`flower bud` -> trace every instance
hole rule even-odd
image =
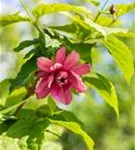
[[[117,10],[116,9],[114,5],[112,4],[109,10],[112,15],[115,14]]]

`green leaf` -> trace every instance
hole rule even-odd
[[[24,63],[20,70],[20,71],[15,79],[12,80],[10,90],[11,88],[11,91],[16,88],[21,87],[19,86],[24,86],[26,82],[30,78],[32,73],[36,70],[36,59],[37,58],[33,57],[31,58],[26,62]]]
[[[126,14],[131,11],[135,10],[135,3],[131,3],[127,4],[116,4],[115,7],[117,11],[117,16],[119,17]]]
[[[31,50],[24,56],[24,59],[27,59],[34,55],[36,53],[36,49],[35,48]]]
[[[115,37],[114,36],[110,36],[106,39],[108,40],[104,40],[102,41],[105,46],[108,50],[116,62],[120,69],[124,75],[124,76],[127,81],[131,81],[130,80],[133,74],[134,69],[132,68],[134,68],[133,65],[134,67],[133,62],[133,58],[132,54],[127,46],[121,41]]]
[[[25,48],[26,48],[35,44],[38,44],[38,40],[36,39],[32,40],[27,40],[23,41],[20,43],[19,44],[15,49],[14,47],[14,51],[17,52],[18,52],[24,49]]]
[[[12,149],[17,150],[21,150],[21,149],[18,144],[18,139],[14,139],[6,136],[5,135],[1,135],[3,136],[0,136],[0,146],[1,150],[14,150]]]
[[[83,140],[86,144],[88,148],[88,150],[93,150],[94,143],[92,139],[89,137],[85,131],[81,129],[80,125],[75,122],[62,121],[54,120],[50,120],[51,122],[52,123],[62,126],[66,128],[72,132],[78,135],[83,138]]]
[[[83,21],[79,16],[74,16],[68,13],[64,13],[66,16],[73,20],[73,22],[77,23],[78,24],[83,27],[83,30],[87,30],[88,34],[86,38],[85,36],[86,39],[92,38],[91,35],[91,34],[100,33],[100,35],[105,37],[105,38],[111,34],[118,33],[127,33],[128,31],[127,29],[115,28],[109,28],[101,26],[98,24],[94,22],[89,18],[85,18]],[[94,29],[95,30],[94,32],[96,33],[90,33],[93,32]]]
[[[126,33],[129,31],[127,29],[115,28],[111,28],[103,27],[99,25],[98,24],[93,22],[93,21],[89,19],[85,19],[86,23],[91,27],[93,28],[100,33],[101,33],[101,35],[105,37],[105,38],[111,34],[120,33]]]
[[[100,4],[99,0],[86,0],[87,2],[92,4],[96,6],[99,6]]]
[[[9,94],[10,80],[11,79],[7,79],[3,80],[0,84],[0,105],[3,105],[3,107],[6,99],[6,98]]]
[[[75,6],[67,4],[56,3],[54,4],[42,4],[33,9],[33,13],[36,17],[40,17],[47,14],[52,13],[60,12],[65,11],[75,12],[80,14],[84,14],[88,16],[90,16],[90,11],[85,8],[86,7]]]
[[[26,88],[22,87],[20,88],[19,88],[15,90],[6,98],[5,105],[7,107],[9,107],[18,103],[20,103],[27,93],[27,92]]]
[[[104,14],[101,14],[96,21],[96,23],[102,26],[108,26],[112,24],[113,21],[113,26],[119,25],[121,22],[120,20],[117,20],[114,22],[112,17],[108,16]]]
[[[53,114],[56,108],[56,104],[54,100],[50,95],[48,98],[48,102],[47,100],[50,110],[52,111],[52,115]]]
[[[9,15],[1,16],[0,17],[0,26],[4,27],[5,26],[15,23],[25,21],[29,22],[30,21],[29,18],[19,15],[18,11],[17,13]]]
[[[60,110],[62,111],[58,110],[60,111],[56,111],[52,117],[50,117],[51,119],[56,120],[66,121],[71,122],[69,121],[74,122],[75,122],[81,126],[83,129],[84,126],[82,122],[71,112],[70,111],[66,111]]]
[[[49,26],[49,28],[50,28],[61,31],[73,34],[73,32],[74,34],[77,29],[77,25],[74,23],[70,23],[72,24],[68,24],[61,26]]]
[[[112,83],[103,76],[100,74],[97,73],[95,74],[91,77],[86,77],[84,78],[92,87],[96,89],[106,102],[115,110],[117,117],[119,117],[119,110],[117,97],[115,89]]]
[[[45,130],[48,126],[49,125],[49,121],[46,119],[42,120],[20,120],[18,121],[8,129],[6,135],[13,138],[21,138],[27,136],[28,136],[28,141],[27,139],[28,147],[28,148],[33,149],[40,149],[42,145],[42,143],[44,139],[44,134]]]

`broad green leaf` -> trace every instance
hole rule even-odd
[[[26,62],[24,63],[20,70],[20,71],[15,79],[12,80],[11,87],[10,86],[11,90],[11,91],[16,88],[22,86],[24,86],[26,82],[30,78],[32,73],[36,70],[36,59],[37,58],[33,57],[31,58]]]
[[[121,24],[121,21],[119,20],[117,20],[114,22],[112,17],[106,16],[108,15],[101,14],[96,21],[96,23],[102,26],[108,26],[112,25],[115,26]],[[113,23],[112,24],[112,22],[113,22]]]
[[[135,3],[131,3],[127,4],[118,4],[114,5],[117,11],[117,16],[119,17],[126,14],[131,11],[135,10]]]
[[[65,111],[61,110],[60,112],[60,110],[53,113],[55,114],[51,117],[50,118],[54,120],[58,120],[71,122],[75,122],[81,126],[83,128],[84,127],[82,122],[71,112],[69,111]]]
[[[15,49],[14,47],[14,51],[17,52],[18,52],[24,49],[25,48],[26,48],[35,44],[38,44],[38,40],[36,39],[32,40],[27,40],[23,41],[20,43],[19,44]]]
[[[2,27],[15,23],[25,21],[29,22],[30,21],[29,18],[19,15],[19,13],[16,13],[14,14],[2,16],[0,16],[0,26],[4,26]]]
[[[67,4],[56,3],[54,4],[42,4],[33,9],[33,13],[36,17],[40,17],[47,14],[52,13],[60,12],[65,11],[75,12],[80,14],[84,14],[88,16],[90,16],[90,11],[85,8],[86,7],[75,6]]]
[[[28,141],[27,139],[28,147],[28,148],[33,149],[40,149],[42,145],[42,143],[44,139],[44,134],[45,130],[48,126],[49,125],[49,121],[46,119],[42,120],[20,120],[18,121],[8,129],[6,135],[10,137],[17,138],[21,138],[27,136],[28,136]]]
[[[88,136],[86,132],[83,130],[82,129],[79,124],[78,124],[75,122],[62,121],[54,120],[50,120],[51,122],[52,123],[62,126],[66,128],[72,132],[78,135],[84,139],[82,140],[86,143],[88,150],[93,150],[94,143],[92,139],[91,140],[90,136]]]
[[[112,83],[103,76],[100,74],[97,73],[95,74],[91,77],[86,77],[84,78],[92,87],[96,89],[106,102],[115,110],[117,117],[119,117],[119,110],[117,97],[115,89]]]
[[[133,74],[134,69],[132,68],[134,68],[133,65],[134,67],[133,62],[133,57],[131,52],[127,46],[121,41],[115,37],[114,36],[110,36],[106,39],[108,40],[104,40],[102,41],[104,45],[108,50],[116,62],[120,69],[124,75],[124,76],[127,81],[131,81],[130,80]]]
[[[27,101],[25,100],[19,103],[4,109],[0,111],[0,114],[6,114],[14,110],[20,106],[21,105],[25,103]]]
[[[7,107],[9,107],[18,103],[22,101],[22,99],[26,96],[27,92],[26,88],[22,87],[20,88],[19,88],[15,90],[6,98],[5,105]]]
[[[3,150],[21,150],[21,149],[18,144],[18,139],[14,139],[4,135],[0,136],[0,149]]]

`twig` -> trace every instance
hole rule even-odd
[[[96,17],[95,18],[94,22],[96,22],[98,18],[101,14],[103,10],[107,4],[108,2],[108,0],[106,0],[103,6],[99,12],[98,13]]]
[[[62,137],[56,133],[52,132],[54,131],[46,130],[46,132],[50,133],[60,138]]]

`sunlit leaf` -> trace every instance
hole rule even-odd
[[[86,0],[87,2],[92,4],[96,6],[99,6],[100,4],[99,0]]]
[[[114,109],[117,115],[118,118],[119,116],[119,110],[117,97],[115,89],[113,85],[110,81],[100,74],[97,73],[92,76],[90,77],[85,77],[85,79],[91,86],[95,88],[104,100]]]
[[[84,7],[79,6],[75,6],[67,4],[56,3],[54,4],[41,4],[35,8],[33,10],[33,14],[37,17],[38,17],[51,13],[53,13],[65,11],[75,12],[80,14],[84,14],[88,16],[90,15],[90,11],[88,10]]]
[[[124,15],[129,12],[135,10],[135,3],[131,3],[127,4],[118,4],[114,5],[117,11],[117,16],[121,16]]]
[[[85,20],[88,25],[89,23],[89,26],[93,28],[103,35],[105,38],[111,34],[118,33],[126,33],[129,31],[127,29],[115,28],[111,28],[103,27],[99,25],[98,24],[93,22],[92,20],[88,19]]]
[[[13,149],[17,150],[21,150],[21,149],[18,144],[18,139],[14,139],[6,136],[4,135],[2,136],[0,136],[0,146],[1,150],[9,150]]]
[[[14,23],[26,21],[29,22],[30,21],[29,18],[22,16],[17,12],[17,13],[9,15],[1,16],[0,17],[0,26],[4,26],[3,27]]]
[[[15,90],[6,98],[5,105],[7,107],[9,107],[18,103],[21,102],[21,101],[25,96],[27,92],[26,88],[22,87],[20,88],[19,88]]]
[[[127,46],[121,41],[115,37],[114,36],[110,36],[106,39],[108,40],[104,40],[102,41],[105,46],[108,50],[116,62],[120,69],[124,75],[125,79],[128,81],[130,80],[133,74],[134,67],[133,66],[133,57],[131,52]]]
[[[82,140],[86,143],[88,150],[93,150],[94,143],[90,136],[88,136],[88,135],[85,131],[81,129],[80,125],[75,122],[61,121],[55,120],[51,120],[50,119],[51,123],[57,124],[66,128],[72,132],[78,135],[84,139]]]

